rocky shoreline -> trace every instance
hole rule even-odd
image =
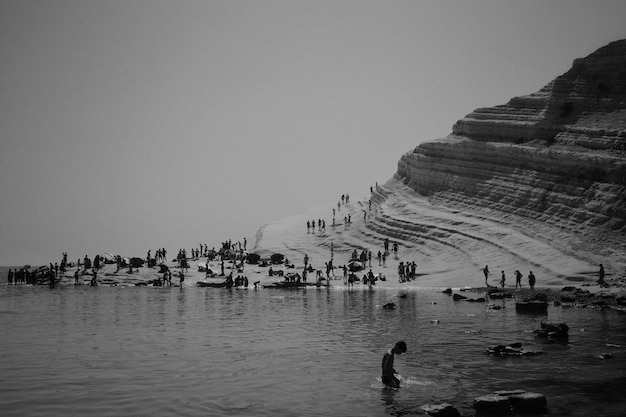
[[[489,289],[484,288],[475,288],[467,289],[461,292],[470,292],[482,295],[477,298],[467,298],[467,301],[477,301],[488,302],[499,299],[506,298],[511,298],[521,301],[544,301],[556,306],[566,307],[593,308],[599,309],[608,308],[626,311],[626,291],[623,286],[612,286],[600,288],[599,286],[589,287],[564,286],[560,288],[539,288],[532,291],[529,288],[517,289],[490,287]],[[452,294],[452,290],[448,288],[445,292]]]

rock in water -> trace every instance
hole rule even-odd
[[[547,402],[546,398],[543,394],[528,392],[512,394],[508,397],[512,407],[515,412],[534,413],[538,413],[544,411],[547,406]]]
[[[461,415],[456,408],[449,404],[443,403],[444,404],[432,405],[426,405],[421,408],[427,414],[434,417],[457,417]]]
[[[482,412],[492,414],[509,414],[511,409],[511,405],[507,396],[504,396],[493,394],[485,396],[478,397],[474,400],[473,405],[474,409],[478,412]]]

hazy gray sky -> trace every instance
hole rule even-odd
[[[204,243],[217,247],[222,240],[248,238],[250,246],[260,225],[337,200],[344,192],[356,199],[367,195],[370,184],[391,179],[400,156],[422,142],[448,135],[454,122],[476,108],[506,103],[513,96],[531,93],[570,68],[572,61],[626,35],[626,1],[474,1],[176,1],[0,0],[0,265],[37,264],[57,261],[66,250],[71,260],[106,252],[145,257],[146,250],[165,246],[170,253]]]

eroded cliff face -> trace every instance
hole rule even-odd
[[[444,203],[492,209],[504,215],[511,214],[551,224],[559,228],[580,232],[590,228],[607,231],[617,237],[626,235],[626,39],[611,43],[585,58],[575,60],[572,68],[535,93],[510,100],[507,104],[476,110],[454,124],[452,134],[445,138],[424,143],[402,157],[398,164],[397,176],[414,190]]]

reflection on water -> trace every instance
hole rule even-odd
[[[566,322],[570,327],[569,344],[550,344],[534,338],[532,332],[546,316],[517,315],[512,301],[496,301],[507,308],[493,312],[480,303],[453,302],[448,296],[429,290],[410,291],[407,298],[395,298],[395,291],[385,289],[346,291],[342,289],[252,290],[197,288],[98,287],[70,286],[53,289],[28,287],[0,288],[0,367],[3,416],[166,415],[296,415],[375,416],[418,412],[421,405],[450,402],[463,413],[471,413],[472,399],[499,389],[522,389],[546,394],[552,415],[619,415],[626,404],[620,389],[626,381],[626,315],[613,311],[549,308],[548,319]],[[395,360],[403,384],[399,390],[385,389],[379,380],[382,354],[401,338],[407,342],[409,351]],[[483,354],[486,345],[521,342],[526,350],[544,350],[543,356],[496,358]],[[383,310],[379,307],[391,299],[398,305],[394,311]],[[603,352],[613,353],[613,359],[601,360],[595,357]],[[625,347],[607,347],[607,343]]]

